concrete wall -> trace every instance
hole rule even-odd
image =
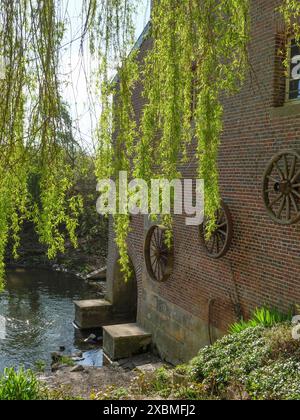
[[[145,279],[142,297],[139,308],[138,317],[139,324],[148,331],[152,333],[153,344],[162,359],[168,362],[176,365],[191,360],[198,352],[200,348],[210,344],[210,338],[213,342],[218,338],[222,336],[222,332],[211,326],[210,333],[208,323],[184,310],[179,306],[162,298],[157,290],[155,291],[151,284],[146,280],[147,276],[145,272]]]

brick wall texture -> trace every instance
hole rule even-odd
[[[135,268],[138,285],[140,303],[148,292],[155,293],[158,297],[207,324],[210,318],[211,325],[224,333],[230,324],[236,320],[235,304],[240,303],[245,318],[255,308],[264,305],[272,305],[284,310],[294,303],[300,303],[300,224],[285,227],[276,224],[268,217],[262,198],[262,182],[265,169],[271,158],[283,149],[293,149],[300,150],[300,111],[290,116],[275,116],[272,109],[283,105],[285,99],[282,91],[284,87],[283,72],[277,53],[278,48],[282,43],[282,22],[276,10],[281,0],[251,0],[251,18],[252,22],[251,41],[249,48],[251,71],[241,92],[225,100],[224,128],[219,156],[220,185],[223,200],[229,205],[232,214],[234,227],[234,237],[231,248],[227,255],[219,260],[210,259],[203,250],[197,228],[186,226],[184,217],[176,216],[174,230],[175,256],[175,265],[173,274],[167,282],[162,284],[155,284],[145,277],[143,250],[146,229],[143,216],[133,218],[132,229],[129,239],[129,251]],[[138,117],[142,109],[141,86],[138,86],[134,94],[134,104]],[[184,177],[196,178],[196,164],[184,168]],[[140,56],[141,60],[151,44],[149,40],[145,40],[141,47]],[[114,237],[111,230],[111,242]],[[144,316],[141,312],[140,319]]]

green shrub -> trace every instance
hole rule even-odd
[[[238,333],[247,329],[248,328],[254,328],[258,326],[262,326],[266,328],[270,328],[276,325],[287,321],[291,321],[292,316],[291,312],[287,314],[282,313],[275,308],[257,308],[253,313],[249,321],[244,321],[243,319],[237,323],[233,324],[229,329],[229,333],[233,334]]]
[[[249,328],[241,332],[224,337],[213,345],[200,351],[198,355],[191,363],[189,367],[189,375],[190,381],[197,381],[205,387],[206,392],[223,399],[238,398],[257,400],[300,400],[300,342],[292,338],[292,324],[285,323],[276,325],[271,328],[260,326],[253,328]]]
[[[250,372],[263,365],[264,361],[269,354],[269,350],[266,345],[265,330],[262,326],[245,330],[240,333],[227,336],[216,342],[213,346],[207,347],[200,351],[198,356],[190,363],[190,375],[191,379],[202,383],[207,386],[210,391],[215,394],[222,394],[231,383],[236,381],[244,383],[245,379]]]
[[[300,400],[300,362],[293,359],[283,359],[275,361],[251,372],[246,382],[246,390],[252,400]]]
[[[5,369],[4,374],[0,378],[0,400],[38,400],[42,399],[41,394],[41,390],[40,385],[34,373],[30,370],[26,371],[22,369],[17,372],[13,369]]]

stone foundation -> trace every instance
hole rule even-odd
[[[138,321],[140,325],[152,334],[152,341],[162,359],[170,363],[175,365],[187,362],[197,355],[200,349],[210,344],[209,329],[207,323],[185,311],[180,307],[165,300],[160,297],[148,288],[143,289],[143,295],[138,315]],[[211,333],[213,340],[221,337],[223,333],[215,328],[211,328]]]

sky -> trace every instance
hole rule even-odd
[[[73,121],[73,130],[75,137],[88,152],[93,153],[95,149],[95,140],[93,134],[101,109],[99,103],[95,102],[96,97],[94,88],[90,83],[91,78],[96,68],[96,63],[93,63],[87,47],[85,50],[83,58],[80,53],[80,36],[82,29],[82,19],[80,15],[83,0],[62,0],[62,10],[61,12],[68,23],[64,41],[63,44],[67,46],[61,50],[61,79],[65,81],[62,91],[64,100],[70,105],[70,111]],[[150,11],[150,0],[139,0],[136,22],[136,40],[140,36],[149,19]]]

